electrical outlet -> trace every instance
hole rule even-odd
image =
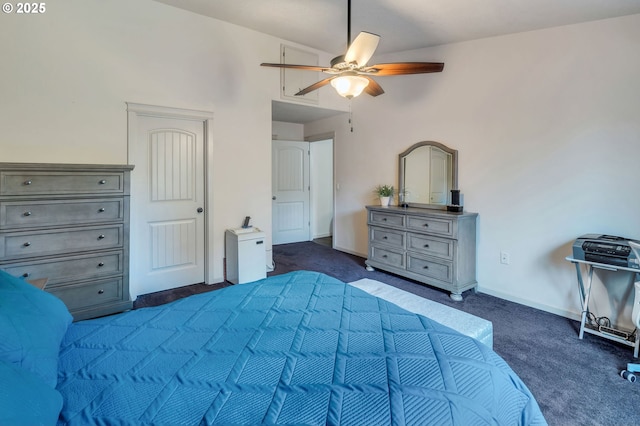
[[[502,251],[500,253],[500,263],[507,265],[510,264],[510,255],[508,252]]]

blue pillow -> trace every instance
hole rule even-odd
[[[37,376],[10,363],[0,361],[0,424],[16,426],[25,425],[55,425],[63,405],[63,399],[60,393],[46,384]]]
[[[63,302],[56,297],[0,270],[0,360],[15,364],[41,377],[46,383],[55,388],[57,381],[57,373],[58,355],[61,341],[69,325],[72,321],[72,317]]]

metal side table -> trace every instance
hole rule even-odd
[[[606,332],[601,331],[602,327],[595,327],[587,323],[587,318],[589,314],[589,302],[592,285],[593,269],[600,269],[610,271],[625,271],[640,274],[640,270],[631,268],[580,260],[570,257],[566,257],[566,260],[574,264],[576,269],[581,299],[582,311],[579,335],[579,339],[583,339],[584,333],[585,332],[615,341],[634,348],[634,358],[638,357],[640,346],[640,330],[637,329],[632,332],[628,332],[608,327]],[[583,263],[587,268],[587,276],[586,281],[584,280],[581,266]],[[636,295],[636,302],[640,295]]]

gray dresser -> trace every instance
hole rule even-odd
[[[443,210],[373,206],[367,206],[369,242],[367,265],[367,269],[372,270],[376,268],[450,291],[452,300],[462,300],[461,292],[476,287],[476,225],[477,213],[451,213]]]
[[[101,316],[131,309],[132,305],[129,292],[129,217],[130,173],[134,166],[55,164],[0,163],[0,268],[15,276],[22,276],[29,280],[48,278],[45,290],[62,299],[76,320]]]

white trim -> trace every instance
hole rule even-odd
[[[126,102],[128,112],[134,112],[141,116],[147,116],[163,118],[174,118],[183,119],[204,120],[213,119],[213,112],[200,110],[184,109],[160,106]]]
[[[553,307],[545,304],[533,303],[529,300],[513,296],[509,294],[480,287],[478,287],[477,292],[482,293],[502,299],[536,309],[578,321],[581,321],[581,314],[579,313]]]
[[[211,284],[224,281],[224,275],[220,281],[220,278],[214,276],[215,253],[213,248],[208,248],[214,244],[209,244],[214,241],[214,218],[213,211],[215,191],[210,194],[209,190],[214,188],[214,183],[213,172],[209,172],[210,168],[209,165],[213,166],[214,162],[213,150],[213,112],[209,118],[204,119],[205,151],[204,155],[205,191],[205,250],[205,284]]]
[[[335,131],[331,131],[327,132],[305,137],[305,141],[312,143],[327,140],[331,140],[332,156],[332,187],[333,209],[332,215],[333,215],[330,234],[325,235],[318,235],[312,238],[312,240],[316,238],[332,237],[332,249],[338,249],[335,247],[336,235],[336,217],[337,205],[336,182],[336,140]]]
[[[213,174],[209,172],[208,164],[213,164],[213,112],[207,111],[177,108],[125,102],[127,107],[127,164],[133,165],[135,161],[131,141],[136,138],[138,116],[200,121],[204,124],[203,132],[205,140],[203,141],[204,155],[204,203],[205,207],[204,230],[204,275],[205,283],[210,284],[219,282],[214,275],[214,252],[208,248],[213,240],[213,218],[211,209],[214,203],[209,196],[209,189],[214,187]]]
[[[336,246],[332,247],[336,250],[349,254],[366,259],[367,258],[367,254],[360,253],[355,251],[340,247]],[[364,269],[366,266],[363,261],[362,268]],[[334,238],[334,246],[335,244],[335,236]]]

